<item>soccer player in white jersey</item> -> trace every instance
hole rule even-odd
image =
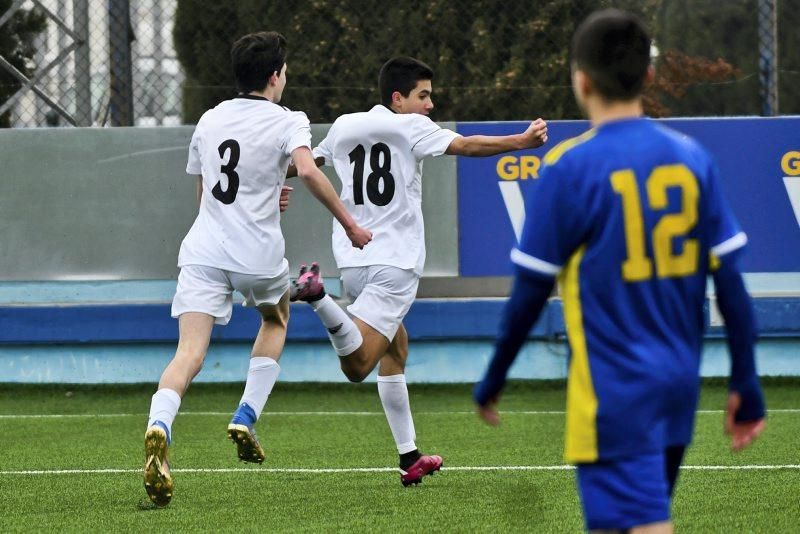
[[[278,105],[286,82],[286,39],[276,32],[260,32],[244,36],[232,45],[231,60],[240,95],[206,112],[199,121],[190,144],[187,174],[198,175],[199,215],[182,243],[177,264],[181,268],[171,314],[179,319],[179,341],[176,354],[162,374],[157,392],[153,395],[145,441],[144,484],[149,497],[158,506],[168,505],[174,491],[166,453],[171,440],[171,426],[189,383],[202,367],[214,324],[227,324],[232,314],[232,294],[235,289],[245,296],[245,305],[256,307],[263,320],[252,350],[244,394],[228,428],[228,436],[235,442],[240,460],[262,463],[265,453],[252,428],[263,409],[279,373],[278,361],[284,346],[289,310],[289,270],[279,220],[280,207],[288,202],[286,195],[281,199],[286,172],[291,158],[304,185],[344,226],[352,247],[363,247],[371,240],[371,233],[359,226],[343,205],[327,178],[317,167],[312,156],[309,120],[304,113],[291,111]]]
[[[442,155],[489,156],[504,152],[541,146],[547,139],[547,125],[539,118],[522,133],[508,136],[462,136],[437,125],[427,116],[432,109],[432,69],[421,61],[407,57],[397,57],[387,62],[380,71],[379,82],[382,103],[365,112],[343,115],[334,122],[327,136],[314,150],[317,165],[333,165],[342,183],[341,199],[357,222],[373,230],[373,240],[368,248],[357,250],[348,246],[345,231],[339,223],[333,223],[333,250],[347,297],[353,302],[348,308],[352,319],[324,292],[318,266],[314,263],[310,270],[301,267],[300,277],[293,288],[292,300],[304,300],[312,305],[326,328],[345,375],[353,382],[361,382],[379,363],[378,392],[400,456],[401,482],[405,485],[420,483],[422,477],[439,469],[442,463],[441,457],[422,455],[417,448],[404,371],[408,352],[408,336],[402,322],[415,297],[425,258],[425,247],[421,200],[422,159]]]

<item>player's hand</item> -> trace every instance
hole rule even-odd
[[[476,404],[476,411],[478,416],[486,423],[491,426],[498,426],[500,423],[500,417],[497,409],[498,399],[496,395],[484,405]]]
[[[526,131],[522,135],[524,148],[536,148],[545,144],[548,138],[547,133],[547,124],[543,119],[539,118],[530,124]]]
[[[752,421],[735,422],[735,416],[741,405],[741,395],[733,390],[728,397],[726,408],[726,416],[724,428],[726,434],[730,435],[732,439],[731,446],[734,451],[739,451],[745,448],[759,436],[766,426],[766,422],[764,418]]]
[[[373,235],[370,231],[360,227],[361,226],[356,225],[351,230],[346,230],[346,234],[355,248],[361,249],[369,243],[372,239]]]
[[[523,134],[528,144],[527,148],[536,148],[545,144],[548,138],[547,132],[548,132],[547,124],[542,118],[538,118],[531,123],[525,133]]]
[[[279,202],[279,208],[281,213],[286,211],[289,205],[290,194],[293,190],[293,187],[283,185],[281,190]]]

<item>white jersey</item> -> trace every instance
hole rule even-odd
[[[305,113],[290,111],[261,97],[241,95],[218,105],[204,114],[198,123],[190,144],[187,173],[202,176],[202,200],[197,218],[181,245],[177,266],[203,265],[246,274],[273,276],[280,274],[288,265],[285,257],[285,243],[280,227],[279,198],[292,151],[299,147],[311,145],[310,125]]]
[[[422,275],[425,258],[424,228],[421,205],[421,190],[422,161],[425,157],[442,155],[458,134],[440,127],[424,114],[397,114],[382,105],[376,105],[370,111],[343,115],[334,122],[327,136],[314,151],[315,158],[325,158],[325,165],[333,165],[342,183],[341,200],[358,224],[373,233],[373,240],[361,250],[353,247],[339,221],[333,220],[333,252],[339,268],[382,265],[414,270],[417,274]]]

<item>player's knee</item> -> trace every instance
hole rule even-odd
[[[345,371],[346,376],[351,383],[359,383],[363,382],[367,375],[368,374],[358,371]]]
[[[342,364],[342,370],[348,380],[352,383],[358,383],[363,382],[368,375],[369,371],[362,368],[347,366]]]
[[[290,309],[288,305],[288,299],[285,303],[283,300],[276,305],[264,305],[259,307],[258,310],[261,315],[262,320],[262,324],[272,326],[284,328],[287,326],[290,314]]]
[[[196,368],[199,370],[202,366],[206,355],[205,351],[198,350],[195,348],[179,345],[174,358],[177,363],[189,368]]]
[[[286,329],[288,324],[289,316],[288,310],[284,311],[277,308],[272,308],[269,310],[261,310],[262,322],[262,327],[268,327]]]
[[[403,348],[395,347],[389,351],[389,355],[396,361],[401,364],[404,364],[407,359],[408,355],[408,348]]]
[[[286,329],[288,324],[288,311],[286,315],[276,315],[268,317],[262,317],[262,323],[266,326],[271,326],[279,328]]]

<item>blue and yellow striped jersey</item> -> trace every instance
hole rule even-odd
[[[700,356],[704,327],[703,303],[710,265],[747,242],[720,192],[715,164],[707,152],[691,139],[644,117],[610,122],[555,147],[547,154],[541,176],[526,200],[526,220],[519,246],[511,252],[515,265],[559,278],[571,353],[568,373],[566,459],[572,463],[662,451],[666,446],[690,443],[698,393]]]

